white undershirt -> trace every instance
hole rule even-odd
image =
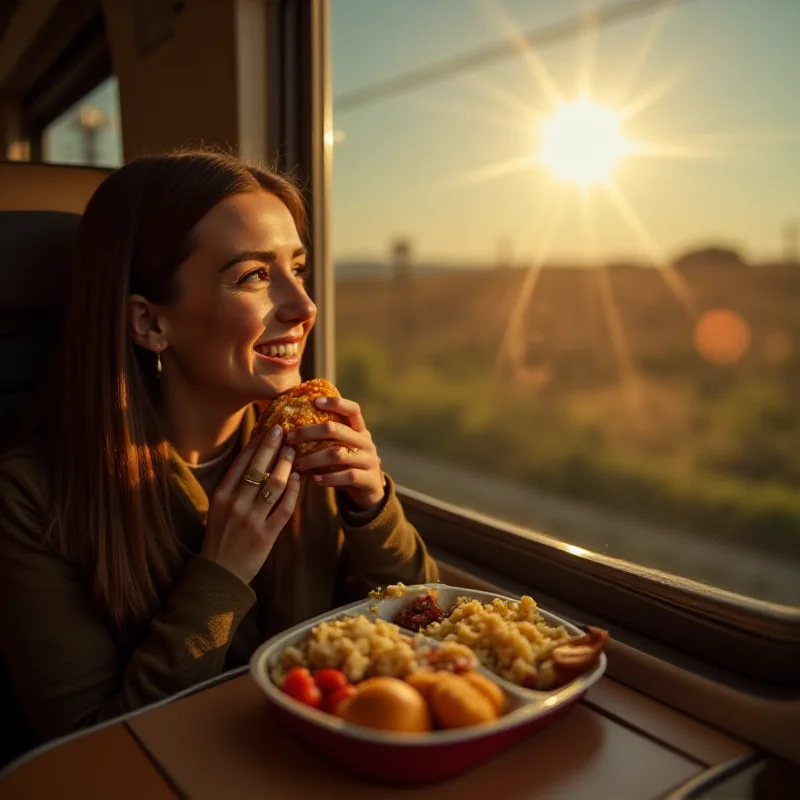
[[[239,433],[238,430],[230,439],[229,443],[219,455],[207,461],[193,465],[187,463],[187,465],[190,469],[195,471],[209,468],[219,463],[228,457],[233,450],[237,442]]]

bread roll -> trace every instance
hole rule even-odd
[[[398,732],[417,733],[429,731],[432,727],[429,709],[420,693],[404,681],[391,677],[376,677],[365,681],[357,685],[357,691],[354,696],[343,701],[337,708],[337,716],[352,724],[378,729]]]
[[[324,378],[316,378],[305,382],[277,396],[267,407],[260,416],[251,435],[256,436],[277,424],[281,426],[286,433],[296,428],[333,421],[347,425],[346,417],[317,408],[314,404],[314,400],[321,397],[342,397],[335,386]],[[324,449],[341,446],[338,442],[327,440],[320,440],[300,443],[295,448],[298,458]]]
[[[505,705],[506,699],[505,695],[501,688],[491,680],[480,673],[471,671],[462,674],[462,677],[466,680],[485,696],[489,699],[497,712],[501,713]]]
[[[435,719],[440,726],[447,729],[458,728],[488,723],[498,718],[498,714],[491,700],[463,677],[456,675],[448,675],[431,687],[429,700]]]

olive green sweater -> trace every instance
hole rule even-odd
[[[0,457],[0,650],[19,699],[37,735],[44,740],[134,710],[247,662],[251,653],[270,634],[266,568],[248,585],[222,567],[199,555],[209,499],[181,458],[172,451],[172,512],[177,536],[187,547],[185,561],[161,610],[135,644],[125,643],[92,601],[86,577],[42,542],[47,504],[40,463],[33,449],[19,448]],[[283,628],[330,610],[353,596],[364,596],[373,587],[401,581],[408,584],[436,580],[438,571],[413,526],[405,518],[391,481],[387,477],[387,493],[377,514],[367,520],[338,506],[334,492],[304,481],[290,616],[280,621]],[[247,410],[241,433],[242,443],[248,440],[257,414],[253,408]]]

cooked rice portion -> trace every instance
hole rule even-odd
[[[459,643],[472,648],[479,661],[485,668],[506,679],[520,685],[535,683],[543,686],[552,682],[552,663],[544,663],[554,648],[572,638],[563,626],[550,626],[538,612],[535,600],[525,595],[519,602],[496,599],[486,604],[464,597],[459,598],[448,618],[431,624],[422,631],[424,635],[440,641]]]
[[[274,683],[281,685],[287,671],[295,666],[302,666],[312,670],[327,668],[339,669],[353,682],[380,675],[400,678],[411,672],[428,666],[429,649],[420,638],[410,636],[393,623],[378,619],[373,621],[361,615],[322,623],[312,628],[307,637],[295,646],[288,646],[274,663],[270,664],[270,676]],[[461,658],[474,663],[475,659],[469,648],[456,642],[447,642],[437,647],[437,668]]]
[[[408,593],[408,587],[402,583],[399,583],[387,586],[386,588],[379,587],[371,591],[368,595],[369,599],[381,600],[406,596]]]

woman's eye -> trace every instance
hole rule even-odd
[[[261,282],[270,282],[270,274],[268,268],[262,267],[246,273],[237,281],[237,284],[253,284]],[[304,283],[308,276],[310,269],[307,265],[296,265],[292,268],[292,272],[296,280]]]
[[[239,284],[248,283],[254,283],[260,281],[269,281],[269,274],[267,269],[262,267],[251,271],[241,277],[238,282]]]

